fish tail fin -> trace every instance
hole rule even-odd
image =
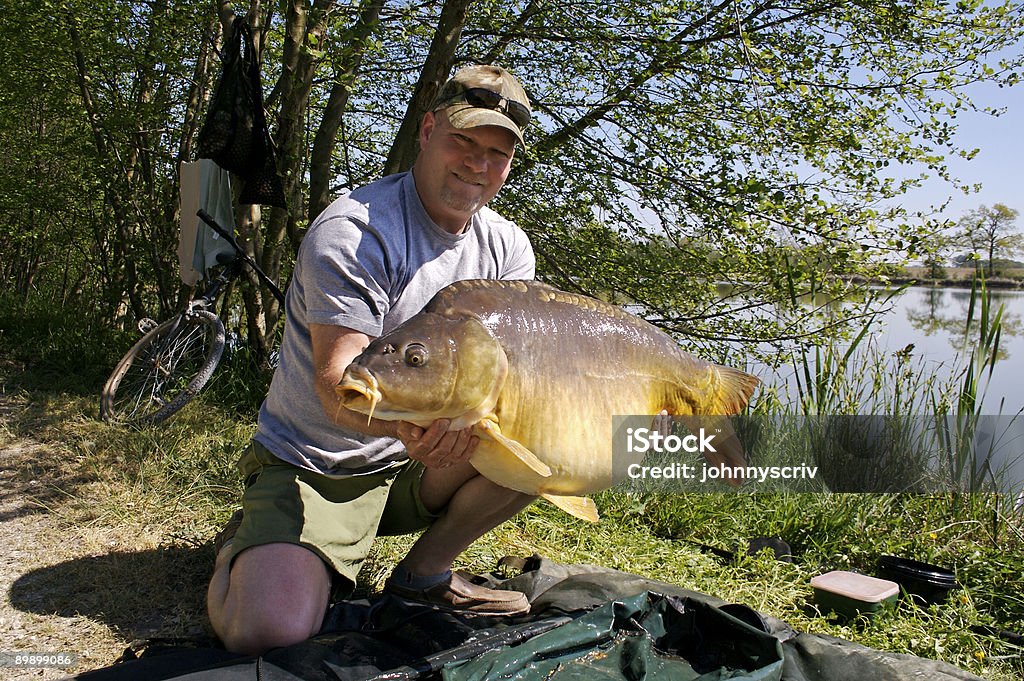
[[[748,464],[745,450],[727,416],[743,411],[759,382],[758,378],[743,371],[720,365],[709,365],[703,398],[694,400],[692,392],[687,393],[689,398],[681,401],[673,412],[691,433],[714,433],[713,447],[703,450],[703,454],[709,463],[716,467],[744,467]],[[740,484],[740,479],[731,476],[728,481],[734,485]]]
[[[720,415],[689,415],[677,417],[691,433],[712,433],[711,447],[701,449],[704,458],[714,467],[745,468],[748,463],[744,448],[727,416]],[[738,486],[741,482],[740,477],[727,477],[726,479],[732,486]]]
[[[714,374],[711,383],[711,398],[705,406],[706,413],[721,414],[737,414],[745,408],[760,381],[757,377],[743,371],[729,367],[718,365],[712,365],[710,369]]]

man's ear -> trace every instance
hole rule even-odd
[[[422,117],[419,133],[419,140],[420,146],[423,146],[429,139],[437,125],[437,120],[435,112],[427,111]]]

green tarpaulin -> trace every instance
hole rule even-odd
[[[747,679],[751,681],[893,681],[916,678],[932,681],[965,681],[979,678],[947,664],[906,655],[884,652],[826,636],[796,632],[785,623],[739,605],[677,586],[597,566],[559,564],[536,557],[509,561],[522,571],[511,579],[489,574],[477,580],[492,587],[513,589],[527,593],[533,607],[529,615],[512,619],[462,616],[404,602],[388,596],[336,604],[329,612],[321,633],[304,643],[271,651],[258,658],[235,655],[207,646],[150,646],[133,659],[75,677],[90,681],[151,680],[201,681],[229,679],[261,679],[265,681],[576,681],[634,681]]]

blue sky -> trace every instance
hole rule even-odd
[[[983,205],[991,206],[996,203],[1002,203],[1024,214],[1024,83],[1008,89],[986,84],[975,88],[971,98],[980,106],[1006,107],[1006,113],[996,119],[986,114],[966,113],[958,116],[959,129],[957,138],[963,148],[978,148],[979,152],[973,160],[949,159],[949,165],[953,175],[968,184],[979,182],[983,184],[982,192],[965,196],[941,180],[930,181],[922,188],[906,196],[900,203],[910,210],[924,210],[930,205],[938,205],[948,196],[952,195],[952,201],[942,215],[954,220],[962,216],[965,212]],[[1018,220],[1018,229],[1024,230],[1024,217]]]

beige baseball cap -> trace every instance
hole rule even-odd
[[[461,68],[444,84],[431,106],[430,111],[445,110],[449,120],[454,127],[461,129],[490,125],[502,127],[511,131],[521,145],[525,148],[523,132],[529,123],[531,115],[530,103],[524,89],[516,79],[503,68],[492,65],[475,65]]]

